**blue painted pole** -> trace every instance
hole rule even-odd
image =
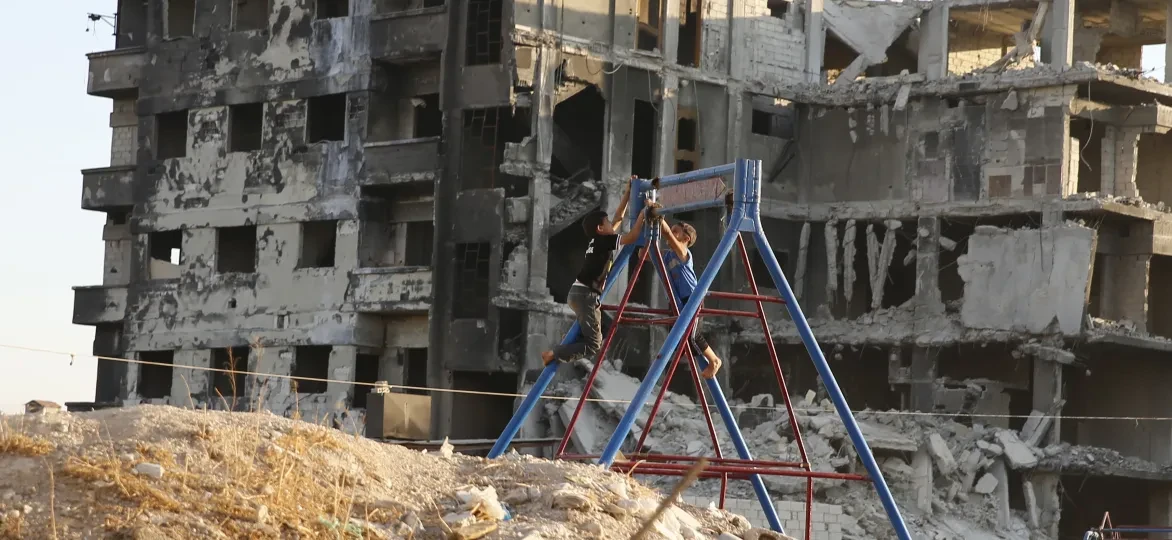
[[[667,364],[680,344],[691,321],[695,316],[704,297],[719,271],[719,264],[710,264],[703,273],[693,294],[677,319],[640,385],[636,391],[626,412],[620,421],[614,433],[600,456],[598,463],[608,468],[612,465],[622,444],[654,387],[658,382]],[[733,246],[737,232],[732,229],[728,229],[712,256],[711,261],[723,261]]]
[[[716,200],[702,201],[666,208],[657,209],[656,213],[660,215],[669,215],[712,208],[716,208],[725,206],[724,196],[720,198]]]
[[[487,457],[493,459],[503,455],[507,450],[516,436],[525,420],[535,407],[556,374],[561,362],[555,360],[545,367],[536,381],[491,449]],[[633,243],[632,245],[623,246],[615,260],[605,286],[604,295],[609,292],[617,278],[625,267],[636,247]],[[580,331],[579,325],[576,321],[563,338],[561,344],[569,344],[578,339]]]
[[[735,169],[735,164],[726,164],[697,170],[660,177],[658,187],[662,189],[666,187],[698,181],[734,173]]]
[[[845,427],[857,452],[872,480],[891,523],[900,540],[911,540],[910,534],[899,510],[870,449],[820,348],[788,282],[785,278],[761,226],[757,222],[754,235],[759,254],[763,259],[771,277],[783,299],[800,336]]]

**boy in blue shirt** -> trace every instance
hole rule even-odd
[[[663,257],[673,292],[679,300],[679,307],[686,305],[697,284],[697,278],[689,248],[695,243],[697,236],[695,228],[686,222],[679,222],[669,227],[664,219],[659,219],[662,236],[670,248]],[[700,324],[698,319],[688,340],[694,351],[702,353],[710,365],[700,374],[707,379],[712,379],[722,366],[722,360],[716,355],[707,342],[698,332]]]

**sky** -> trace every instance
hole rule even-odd
[[[51,2],[13,2],[6,6],[9,21],[40,21],[36,24],[9,24],[0,35],[0,66],[5,74],[0,85],[0,162],[5,165],[0,177],[0,412],[14,412],[32,398],[61,402],[93,400],[97,361],[87,356],[92,351],[93,327],[71,325],[73,295],[71,286],[101,284],[104,246],[101,238],[104,214],[80,209],[82,169],[109,166],[111,100],[86,95],[87,53],[113,48],[112,28],[103,22],[91,23],[86,16],[90,12],[113,15],[116,1],[59,0]],[[1164,45],[1145,47],[1143,68],[1156,78],[1163,79]],[[16,350],[4,346],[16,346],[56,351],[62,354]]]

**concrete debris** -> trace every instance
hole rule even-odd
[[[952,453],[943,439],[938,433],[932,433],[929,437],[927,443],[929,452],[931,453],[936,467],[942,474],[947,476],[955,472],[957,465]]]
[[[998,484],[997,479],[991,474],[987,473],[981,477],[973,488],[974,492],[985,495],[991,494]]]
[[[140,475],[144,475],[157,480],[162,478],[164,474],[164,469],[161,465],[153,463],[147,463],[139,463],[134,466],[134,472]]]
[[[998,432],[996,437],[998,442],[1004,449],[1004,456],[1011,467],[1016,470],[1031,468],[1038,464],[1038,459],[1031,448],[1021,441],[1016,434],[1011,431],[1003,430]]]

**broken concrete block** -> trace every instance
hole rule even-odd
[[[1027,468],[1031,468],[1037,465],[1038,459],[1031,448],[1024,443],[1011,431],[1003,430],[998,432],[997,439],[1004,449],[1004,454],[1006,459],[1011,467],[1016,470]]]
[[[557,508],[583,510],[589,508],[591,503],[590,499],[583,495],[575,492],[563,489],[553,493],[552,498],[552,507]]]
[[[922,447],[914,456],[912,462],[914,491],[917,508],[923,512],[930,513],[933,490],[933,473],[932,460],[926,447]]]
[[[497,522],[478,522],[454,528],[448,536],[448,540],[475,540],[483,538],[496,531],[498,527]]]
[[[133,470],[137,474],[147,476],[156,480],[161,479],[164,473],[164,468],[160,465],[152,463],[144,463],[146,462],[135,465]]]
[[[466,511],[462,512],[454,512],[443,516],[442,518],[444,522],[454,529],[460,528],[475,522],[476,518],[471,512]]]
[[[1011,90],[1007,95],[1001,106],[1001,109],[1013,111],[1017,110],[1019,106],[1019,102],[1017,94],[1015,90]]]
[[[973,489],[974,492],[986,495],[991,494],[998,484],[997,479],[992,474],[986,473],[977,482]]]
[[[957,464],[951,451],[942,437],[937,433],[932,433],[929,437],[927,443],[928,450],[932,455],[933,459],[938,470],[944,475],[952,474],[957,468]]]
[[[892,109],[896,111],[901,111],[905,110],[910,97],[911,85],[909,84],[904,84],[899,89]]]
[[[1003,454],[1003,448],[999,445],[982,440],[978,440],[976,444],[979,449],[993,457],[999,456]]]

